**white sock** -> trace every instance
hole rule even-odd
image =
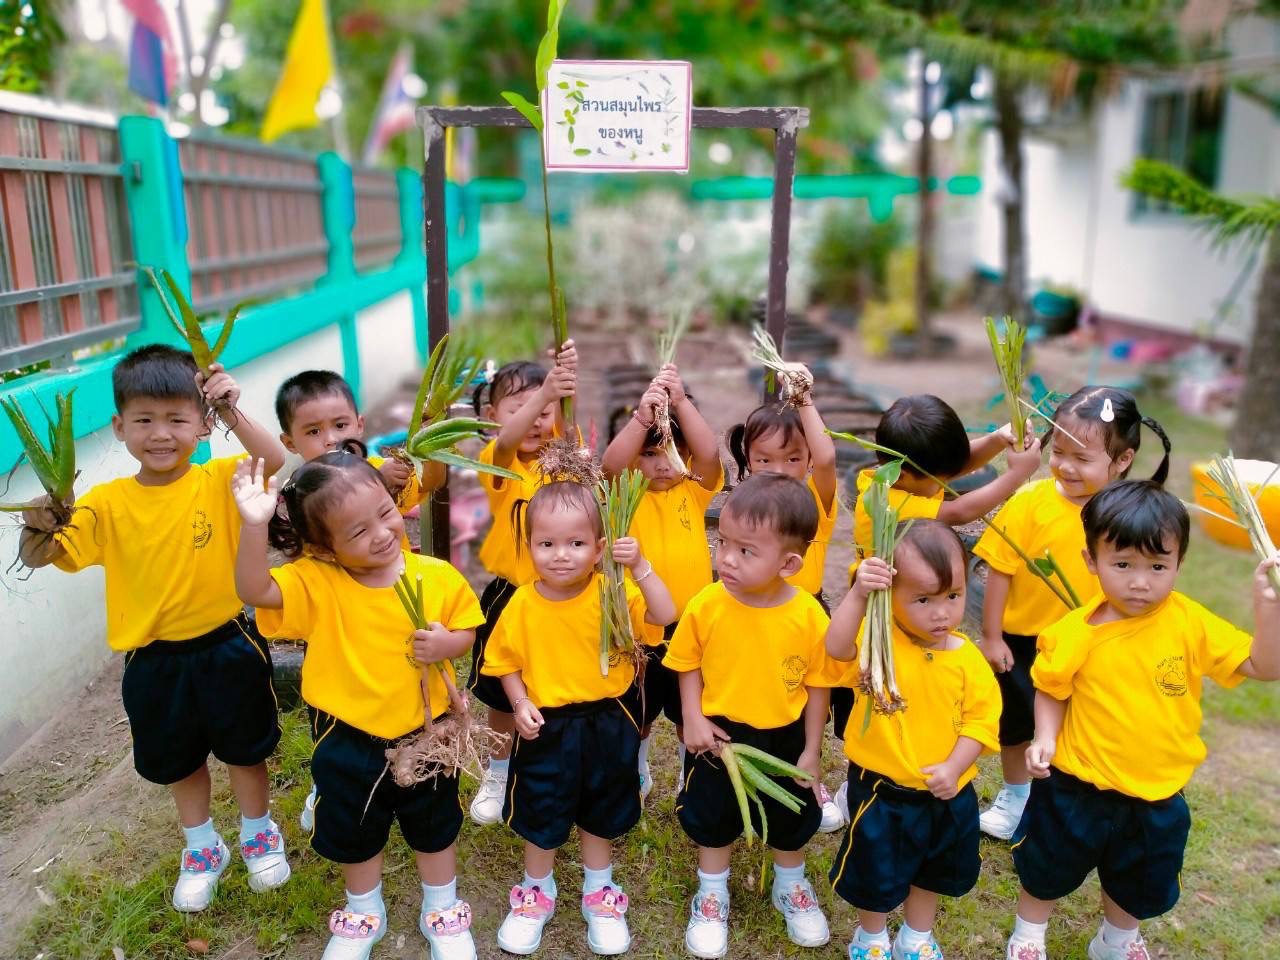
[[[346,890],[347,909],[352,912],[379,916],[385,920],[386,910],[382,895],[382,885],[380,881],[374,888],[364,894],[355,894]]]
[[[796,885],[805,882],[805,868],[803,863],[792,867],[784,867],[775,862],[772,889],[774,893],[781,891],[788,892]]]
[[[535,886],[539,887],[545,896],[555,901],[558,892],[553,873],[549,872],[544,878],[536,878],[532,877],[526,872],[523,877],[522,886],[526,889]]]
[[[1015,915],[1015,926],[1011,937],[1044,946],[1047,929],[1047,921],[1043,923],[1033,923]]]
[[[269,811],[259,818],[245,818],[242,813],[239,837],[241,843],[254,839],[257,835],[270,829],[272,825]]]
[[[647,763],[650,746],[654,736],[651,730],[649,735],[641,740],[639,747],[638,764],[639,768],[643,769]]]
[[[1002,788],[1010,795],[1024,801],[1028,799],[1030,791],[1030,782],[1019,784],[1012,784],[1005,781]]]
[[[489,763],[488,771],[493,778],[505,780],[508,774],[510,758],[497,759],[491,757]]]
[[[1108,946],[1119,947],[1124,947],[1137,939],[1139,935],[1139,928],[1122,928],[1114,926],[1104,917],[1102,921],[1101,932],[1103,940]]]
[[[715,893],[723,903],[728,901],[728,888],[729,868],[717,874],[704,873],[700,868],[697,872],[699,887],[698,892],[704,895]]]
[[[887,951],[890,946],[890,939],[888,934],[887,927],[876,933],[869,933],[860,925],[855,929],[854,943],[863,948],[868,948],[878,945],[882,947]]]
[[[446,883],[438,886],[422,883],[423,899],[423,913],[449,909],[457,901],[456,876]]]
[[[598,870],[584,866],[584,874],[583,891],[584,895],[596,892],[607,886],[613,886],[612,871],[612,863]]]
[[[211,818],[196,827],[183,827],[186,848],[197,850],[214,848],[219,840]]]
[[[917,952],[927,943],[931,936],[931,928],[922,932],[914,929],[904,922],[898,931],[898,942],[903,952]]]

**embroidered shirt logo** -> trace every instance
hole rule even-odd
[[[677,516],[680,523],[686,531],[691,531],[691,526],[690,511],[687,496],[682,498],[679,506],[677,510]]]
[[[806,671],[806,662],[799,656],[793,655],[785,658],[782,662],[782,678],[784,685],[788,691],[794,691],[802,684]]]
[[[1171,656],[1160,661],[1156,667],[1155,680],[1158,687],[1164,695],[1173,697],[1186,695],[1188,691],[1187,678],[1183,656]]]
[[[193,545],[195,549],[201,549],[209,543],[213,534],[213,529],[208,521],[206,513],[201,510],[195,510],[192,524],[193,534]]]

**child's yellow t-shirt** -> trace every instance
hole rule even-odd
[[[1245,678],[1236,671],[1250,655],[1252,637],[1176,591],[1154,609],[1142,615],[1094,626],[1087,621],[1106,599],[1100,595],[1064,617],[1041,633],[1031,675],[1037,690],[1068,704],[1052,765],[1097,787],[1152,801],[1165,799],[1183,788],[1208,751],[1200,737],[1202,678],[1207,676],[1226,688],[1237,685]]]
[[[67,554],[56,561],[58,568],[71,573],[99,564],[105,571],[107,641],[111,649],[125,652],[158,641],[180,641],[201,636],[237,616],[244,608],[235,591],[234,572],[241,522],[230,487],[238,456],[194,465],[178,480],[162,486],[145,486],[132,475],[97,485],[78,498],[71,525],[56,538]]]
[[[789,583],[810,594],[817,594],[822,592],[826,552],[836,524],[840,497],[833,495],[829,510],[823,510],[822,500],[811,475],[807,481],[807,486],[814,497],[819,516],[819,521],[814,540],[808,547],[801,570],[787,579]]]
[[[521,475],[521,481],[516,481],[483,472],[478,473],[479,480],[488,497],[492,522],[478,555],[483,566],[496,576],[502,577],[517,586],[533,583],[535,575],[527,544],[520,543],[518,551],[511,515],[513,506],[520,500],[528,501],[540,485],[541,480],[535,469],[516,456],[507,468]],[[492,464],[497,440],[488,442],[478,457],[481,463]]]
[[[605,577],[597,572],[582,592],[569,600],[555,601],[542,596],[534,583],[518,587],[498,620],[486,648],[482,674],[499,678],[519,671],[531,701],[540,709],[620,697],[631,687],[636,672],[630,651],[614,647],[610,651],[607,676],[600,676],[600,589]],[[647,610],[641,590],[628,580],[625,585],[632,628],[639,637]]]
[[[1052,477],[1024,485],[1010,498],[993,519],[1031,558],[1042,558],[1049,549],[1083,604],[1095,596],[1100,588],[1097,578],[1089,572],[1083,557],[1085,542],[1080,506],[1060,495]],[[1007,542],[990,528],[983,534],[973,552],[996,570],[1012,577],[1002,625],[1003,632],[1035,637],[1069,611],[1039,578],[1030,572],[1022,560]]]
[[[424,497],[417,470],[413,468],[409,480],[399,493],[393,495],[397,508],[401,514],[406,514],[423,501]],[[369,455],[368,462],[376,469],[380,469],[387,459],[376,455]]]
[[[425,708],[421,687],[421,667],[412,660],[413,624],[392,587],[368,587],[357,582],[341,566],[308,556],[270,571],[284,598],[281,609],[257,609],[258,628],[268,637],[300,637],[308,643],[302,669],[301,697],[311,706],[375,737],[393,739],[423,727]],[[405,552],[403,558],[410,579],[422,578],[425,619],[441,623],[450,630],[470,630],[485,621],[478,600],[462,575],[448,563],[434,558]],[[431,670],[429,687],[433,718],[443,714],[449,706],[446,686],[438,670]],[[456,676],[451,661],[440,664],[453,680]]]
[[[998,681],[976,645],[958,633],[963,643],[955,650],[930,650],[916,643],[895,624],[892,628],[895,675],[898,688],[906,703],[906,710],[887,716],[872,712],[869,724],[863,731],[867,698],[859,693],[843,736],[846,756],[860,767],[878,773],[909,789],[928,790],[928,782],[921,768],[945,761],[961,736],[978,741],[986,751],[999,751],[998,728],[1002,704]],[[848,663],[843,685],[856,686],[858,667],[857,659]],[[978,769],[974,763],[959,777],[958,786],[963,787],[975,778]],[[865,621],[857,642],[862,643]]]
[[[629,532],[638,542],[645,558],[653,564],[654,571],[670,591],[679,618],[691,598],[712,581],[712,565],[705,524],[706,510],[722,486],[723,472],[717,463],[716,476],[709,479],[715,489],[708,489],[703,483],[688,477],[666,491],[647,491],[640,501]],[[645,641],[651,645],[662,643],[664,627],[646,624]]]
[[[808,700],[806,687],[829,687],[832,673],[825,650],[825,635],[830,620],[814,597],[798,588],[790,600],[776,607],[751,607],[734,598],[720,581],[706,586],[689,602],[673,636],[663,664],[677,672],[701,671],[703,683],[702,706],[704,716],[723,716],[762,730],[786,726],[800,717]]]
[[[855,550],[854,559],[849,568],[849,574],[852,579],[862,559],[872,554],[872,540],[873,532],[871,519],[866,509],[863,498],[870,486],[877,468],[869,468],[859,472],[856,481],[858,497],[854,505],[853,524],[853,535]],[[888,499],[889,505],[898,511],[899,519],[903,521],[910,519],[936,519],[944,500],[944,493],[940,488],[933,496],[925,497],[890,487]]]

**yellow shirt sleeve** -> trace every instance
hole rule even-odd
[[[700,612],[701,605],[700,600],[705,594],[705,590],[690,601],[676,628],[663,661],[664,665],[677,672],[687,672],[700,669],[702,663],[703,639],[701,635]]]
[[[980,743],[985,751],[998,752],[1000,748],[998,732],[1000,715],[1002,710],[1002,699],[999,686],[994,674],[980,654],[971,658],[974,662],[967,671],[964,699],[961,712],[961,723],[956,736],[968,737]],[[968,638],[964,641],[972,646]]]
[[[1031,671],[1031,677],[1035,688],[1058,700],[1068,700],[1072,694],[1074,677],[1088,656],[1088,635],[1085,618],[1097,605],[1091,605],[1073,611],[1039,635],[1036,656]]]
[[[518,589],[500,615],[485,648],[484,661],[481,672],[485,675],[499,677],[518,672],[524,668],[526,651],[520,626],[524,619],[525,598],[522,594],[529,587]]]
[[[314,632],[317,619],[317,608],[312,600],[306,579],[299,574],[299,569],[293,562],[271,569],[270,574],[282,593],[281,608],[256,608],[256,622],[263,635],[269,638],[299,638],[308,640]]]
[[[981,536],[973,551],[975,555],[986,561],[992,569],[1010,576],[1024,567],[1024,563],[1007,541],[988,527]],[[1031,487],[1023,487],[1000,508],[990,523],[1000,526],[1016,541],[1025,522],[1026,510],[1030,500],[1029,494]]]
[[[70,524],[56,535],[56,540],[66,552],[55,561],[56,567],[65,572],[73,573],[91,566],[103,564],[105,548],[111,527],[110,504],[103,485],[98,485],[77,498]]]
[[[1236,686],[1246,679],[1244,675],[1238,672],[1239,668],[1251,655],[1253,637],[1224,619],[1203,608],[1196,608],[1199,615],[1201,631],[1199,638],[1198,660],[1201,672],[1220,685],[1228,688]]]
[[[806,632],[812,639],[807,670],[804,681],[805,687],[828,688],[838,685],[846,665],[829,657],[826,651],[825,640],[826,632],[830,622],[829,618],[816,602],[807,612],[808,626]]]

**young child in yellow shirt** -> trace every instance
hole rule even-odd
[[[706,510],[724,483],[717,438],[686,392],[675,364],[665,365],[643,394],[634,412],[622,411],[627,421],[611,440],[602,460],[605,473],[613,477],[629,467],[638,468],[649,482],[629,531],[638,541],[672,595],[679,618],[691,598],[712,581],[712,568],[705,523]],[[646,629],[647,661],[644,668],[639,763],[642,799],[653,787],[648,755],[652,737],[652,723],[664,712],[675,726],[678,738],[683,737],[679,685],[675,674],[662,663],[676,625],[672,622],[663,629]],[[669,410],[672,438],[684,466],[672,463],[654,421],[665,404]]]
[[[826,640],[827,653],[839,661],[854,661],[849,673],[856,678],[858,645],[863,643],[867,602],[874,591],[892,588],[892,643],[896,682],[906,709],[889,717],[870,711],[865,728],[859,715],[851,718],[843,740],[849,761],[848,800],[853,817],[830,872],[836,894],[857,908],[859,922],[848,950],[850,960],[941,960],[942,954],[933,932],[939,896],[961,897],[976,885],[980,868],[977,796],[972,785],[980,754],[998,749],[999,689],[977,646],[956,631],[963,618],[966,577],[965,552],[956,532],[940,520],[916,519],[895,550],[892,567],[873,555],[861,562],[851,589],[834,614]],[[886,915],[901,904],[904,921],[891,947]]]
[[[228,486],[237,458],[222,458],[194,465],[190,458],[212,429],[212,404],[225,408],[232,431],[251,456],[265,458],[269,472],[282,466],[286,452],[269,432],[239,408],[240,387],[217,363],[206,381],[190,354],[158,343],[134,350],[119,361],[111,374],[115,403],[112,430],[138,464],[137,474],[96,485],[78,499],[71,526],[50,538],[54,518],[41,506],[26,511],[20,555],[31,568],[53,563],[68,573],[99,565],[105,570],[107,642],[126,657],[121,697],[129,719],[135,768],[144,779],[170,787],[186,840],[171,903],[180,912],[207,908],[231,854],[210,818],[209,754],[225,763],[241,814],[240,848],[254,892],[281,886],[291,875],[281,831],[270,816],[266,760],[280,739],[269,649],[235,593],[233,571],[240,524]]]
[[[1162,484],[1168,472],[1170,441],[1156,420],[1141,415],[1133,395],[1116,387],[1084,387],[1060,403],[1054,415],[1049,462],[1051,476],[1022,487],[999,511],[991,523],[1002,528],[1032,558],[1042,558],[1050,551],[1082,603],[1098,592],[1098,582],[1084,562],[1084,533],[1079,521],[1081,507],[1110,481],[1127,476],[1140,445],[1142,425],[1152,430],[1162,442],[1164,453],[1152,479]],[[1000,683],[1003,703],[1000,733],[1003,784],[992,805],[983,812],[979,822],[984,833],[1007,841],[1015,831],[1031,789],[1023,755],[1033,732],[1034,691],[1030,673],[1036,654],[1036,636],[1068,611],[1003,538],[988,529],[973,551],[989,565],[983,612],[983,653]]]
[[[820,947],[829,941],[829,928],[805,873],[804,847],[820,826],[821,806],[817,797],[830,670],[823,643],[829,619],[813,595],[789,582],[804,566],[804,555],[818,528],[818,507],[810,490],[793,477],[763,470],[740,483],[728,498],[720,517],[716,564],[720,581],[707,586],[690,601],[670,643],[664,664],[679,674],[686,749],[684,775],[676,809],[682,828],[698,847],[698,883],[685,936],[686,950],[694,957],[719,958],[727,952],[729,903],[728,878],[733,843],[745,828],[727,772],[717,756],[723,742],[753,745],[809,772],[812,782],[802,786],[787,778],[772,778],[803,804],[798,814],[761,793],[774,861],[772,905],[783,914],[789,939],[803,947]],[[750,812],[757,834],[762,829],[754,806]]]
[[[346,887],[346,904],[331,914],[324,960],[366,960],[386,931],[387,915],[380,888],[384,851],[394,819],[414,853],[424,895],[418,928],[428,942],[432,960],[474,960],[470,907],[456,895],[456,842],[462,819],[456,771],[446,770],[415,786],[401,787],[386,771],[385,751],[398,740],[421,732],[425,710],[421,669],[434,662],[453,680],[452,658],[465,652],[482,617],[475,595],[460,574],[445,562],[402,550],[403,523],[384,477],[365,459],[357,441],[349,440],[297,469],[278,492],[274,477],[264,488],[262,472],[247,461],[238,466],[233,486],[243,525],[236,562],[236,586],[242,600],[255,606],[262,631],[271,636],[304,637],[309,647],[302,669],[302,694],[311,711],[315,739],[311,767],[317,793],[311,842],[316,853],[341,865]],[[416,630],[393,589],[402,572],[421,580],[428,629]],[[449,710],[448,692],[440,671],[431,671],[428,690],[434,718]],[[268,542],[293,560],[273,569],[268,564]]]
[[[488,640],[503,610],[517,588],[532,582],[535,575],[530,556],[520,543],[513,526],[513,515],[522,504],[527,504],[542,482],[536,463],[543,446],[563,427],[559,420],[559,400],[575,394],[577,356],[572,339],[560,347],[550,374],[540,365],[525,361],[508,363],[497,371],[491,381],[478,387],[472,401],[477,414],[500,425],[499,434],[480,451],[479,460],[519,473],[519,482],[483,472],[478,475],[489,501],[492,523],[478,554],[481,563],[494,577],[480,595],[485,621],[476,631],[468,688],[476,699],[488,708],[488,724],[497,732],[514,735],[515,727],[511,704],[498,679],[483,672]],[[480,825],[496,824],[501,817],[508,774],[511,743],[496,749],[469,810],[472,820]]]
[[[1013,933],[1007,945],[1007,960],[1046,960],[1044,933],[1055,901],[1077,889],[1094,868],[1101,883],[1104,920],[1088,948],[1089,960],[1150,960],[1138,922],[1167,913],[1177,901],[1190,816],[1182,790],[1207,753],[1200,735],[1203,678],[1231,688],[1246,679],[1280,680],[1280,600],[1268,577],[1280,568],[1280,551],[1257,566],[1252,584],[1256,632],[1253,638],[1173,589],[1189,542],[1190,519],[1181,501],[1152,480],[1114,482],[1091,498],[1081,513],[1088,568],[1099,580],[1102,593],[1041,632],[1032,677],[1035,684],[1035,735],[1026,752],[1027,769],[1036,780],[1013,842],[1013,858],[1022,886]]]
[[[582,911],[587,923],[587,945],[595,954],[624,954],[631,942],[625,916],[628,900],[612,875],[612,842],[637,824],[641,810],[637,758],[640,737],[634,693],[635,667],[630,652],[616,648],[601,676],[601,574],[597,569],[606,551],[601,511],[593,491],[582,484],[560,481],[540,487],[526,506],[524,522],[536,580],[516,589],[491,636],[483,672],[499,679],[514,708],[517,733],[503,809],[504,821],[524,840],[524,879],[510,893],[511,910],[498,930],[498,946],[520,956],[536,952],[557,900],[557,886],[552,873],[556,853],[577,826],[584,867]],[[660,627],[676,618],[670,593],[631,536],[614,541],[611,556],[633,574],[626,589],[632,630],[638,638],[645,622]]]

